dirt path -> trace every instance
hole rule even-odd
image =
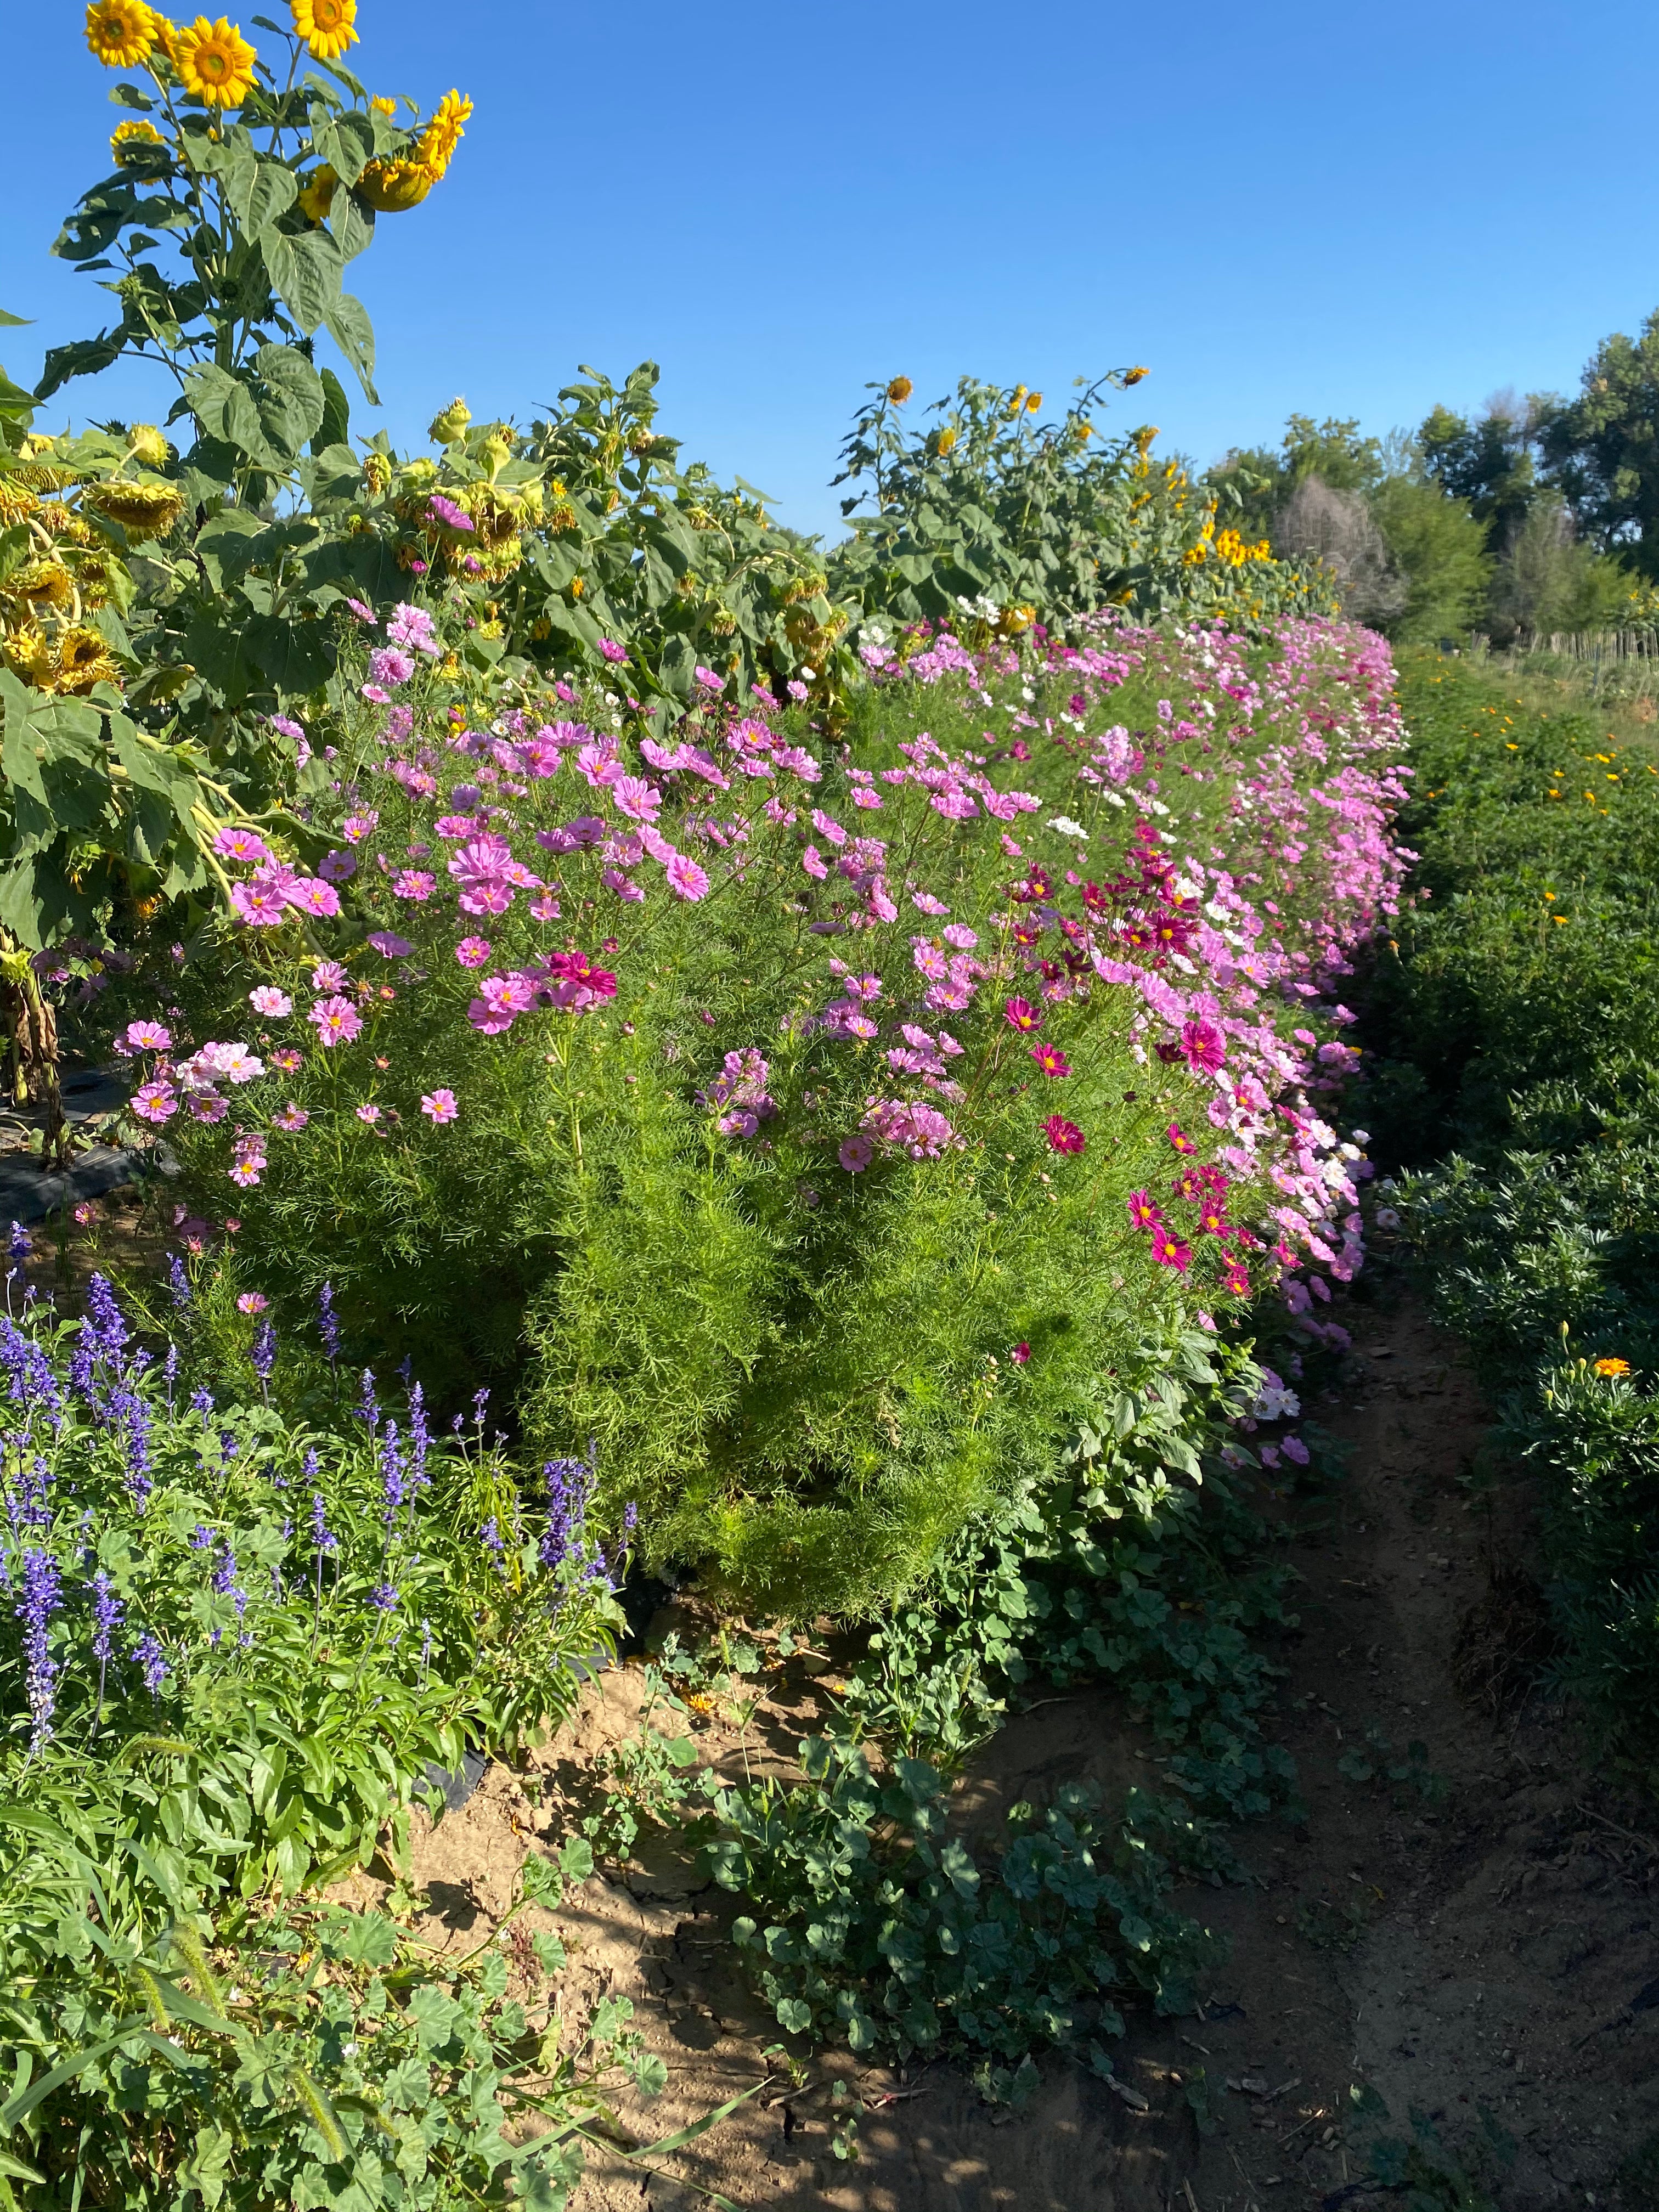
[[[1527,1491],[1484,1459],[1485,1412],[1451,1345],[1382,1285],[1346,1314],[1356,1340],[1339,1401],[1311,1409],[1352,1449],[1351,1470],[1295,1554],[1304,1577],[1298,1632],[1287,1641],[1279,1732],[1297,1761],[1309,1819],[1241,1832],[1245,1882],[1182,1892],[1176,1901],[1228,1941],[1200,2019],[1133,2019],[1115,2063],[1128,2097],[1051,2057],[1036,2094],[1017,2113],[987,2109],[963,2076],[938,2065],[904,2079],[826,2053],[797,2087],[780,2069],[768,2090],[675,2164],[739,2205],[852,2212],[1221,2212],[1357,2196],[1376,2134],[1409,2140],[1413,2107],[1431,2133],[1419,2154],[1448,2174],[1460,2163],[1509,2212],[1575,2203],[1659,2206],[1659,1845],[1644,1834],[1645,1816],[1588,1775],[1561,1711],[1504,1692],[1538,1620]],[[639,2125],[664,2135],[763,2077],[778,2033],[739,1979],[726,1932],[735,1905],[673,1859],[619,1886],[595,1880],[562,1920],[574,1957],[560,2002],[573,2009],[609,1988],[630,1994],[672,2080]],[[1110,1795],[1156,1777],[1157,1757],[1104,1694],[1084,1691],[1013,1720],[962,1784],[972,1814],[1085,1778]],[[497,1768],[474,1802],[420,1844],[416,1877],[431,1887],[434,1936],[475,1942],[538,1829],[560,1825]],[[596,2168],[575,2197],[576,2212],[665,2211],[704,2201],[675,2181]],[[635,1671],[611,1674],[555,1752],[577,1755],[611,1737],[639,1692]],[[861,2103],[856,2162],[834,2155],[838,2079]],[[1352,2088],[1367,2084],[1390,2109],[1388,2124],[1354,2112]],[[774,1723],[812,1723],[810,1686]]]

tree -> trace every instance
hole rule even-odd
[[[1566,498],[1581,535],[1604,553],[1619,553],[1647,578],[1659,578],[1659,309],[1647,318],[1638,340],[1617,332],[1604,340],[1584,370],[1578,398],[1551,410],[1539,427],[1539,439],[1549,479]]]
[[[1480,618],[1492,565],[1483,526],[1463,500],[1455,497],[1430,476],[1401,471],[1387,477],[1371,495],[1370,513],[1407,583],[1401,608],[1389,626],[1392,636],[1425,643],[1467,634]]]
[[[1466,501],[1476,519],[1486,526],[1489,549],[1499,552],[1526,520],[1539,488],[1534,452],[1540,424],[1561,403],[1551,395],[1530,395],[1522,403],[1511,392],[1494,395],[1474,421],[1437,404],[1421,424],[1416,438],[1425,471],[1452,498]]]

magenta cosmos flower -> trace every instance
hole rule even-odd
[[[667,864],[665,873],[670,889],[680,898],[694,902],[702,899],[708,893],[710,881],[702,868],[687,856],[677,853]]]
[[[1029,1033],[1040,1027],[1042,1018],[1042,1012],[1021,996],[1007,1000],[1005,1009],[1006,1019],[1018,1032]]]
[[[1127,1202],[1131,1220],[1135,1228],[1146,1231],[1157,1231],[1162,1221],[1161,1211],[1146,1191],[1141,1190],[1131,1194]]]
[[[1193,1070],[1214,1073],[1224,1065],[1226,1051],[1224,1034],[1213,1024],[1200,1018],[1185,1023],[1180,1035],[1180,1051]]]
[[[1086,1139],[1083,1132],[1075,1123],[1056,1114],[1043,1124],[1044,1133],[1051,1149],[1061,1154],[1081,1153],[1085,1147]]]
[[[1065,1054],[1056,1047],[1051,1044],[1031,1048],[1030,1056],[1046,1076],[1052,1078],[1064,1078],[1071,1073],[1071,1066]]]
[[[441,1126],[453,1121],[459,1117],[459,1106],[452,1089],[441,1087],[422,1096],[421,1110],[435,1126]]]
[[[1153,1231],[1152,1249],[1154,1259],[1160,1264],[1184,1273],[1191,1262],[1191,1250],[1188,1245],[1177,1238],[1166,1228],[1161,1225]]]
[[[467,969],[477,969],[487,963],[492,955],[491,941],[474,934],[459,941],[455,949],[455,956],[459,964]]]

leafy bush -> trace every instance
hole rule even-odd
[[[1402,910],[1395,957],[1380,960],[1368,1020],[1387,1051],[1368,1109],[1379,1142],[1397,1158],[1424,1164],[1400,1196],[1406,1227],[1441,1314],[1467,1338],[1486,1376],[1504,1394],[1504,1433],[1546,1474],[1545,1535],[1565,1680],[1626,1754],[1654,1771],[1653,1690],[1659,1669],[1655,1604],[1659,1565],[1651,1530],[1653,1372],[1659,1361],[1659,1302],[1654,1291],[1659,1176],[1653,1116],[1659,1041],[1653,1014],[1654,865],[1659,855],[1659,781],[1644,753],[1616,747],[1582,716],[1529,712],[1486,676],[1444,664],[1406,663],[1423,798],[1407,829],[1424,850],[1419,899]]]
[[[767,700],[751,714],[708,703],[665,744],[625,738],[597,701],[580,724],[532,702],[480,733],[422,719],[415,664],[431,619],[410,609],[370,656],[380,709],[341,731],[337,792],[315,814],[342,842],[323,877],[301,876],[260,838],[226,838],[242,924],[201,939],[181,969],[161,945],[124,995],[139,1115],[167,1127],[209,1208],[235,1184],[243,1279],[278,1298],[332,1281],[349,1322],[383,1342],[413,1340],[423,1372],[479,1352],[511,1370],[521,1328],[531,1355],[519,1414],[550,1452],[596,1445],[610,1515],[636,1501],[647,1558],[709,1558],[749,1603],[782,1612],[867,1611],[905,1586],[969,1511],[1031,1473],[1148,1320],[1250,1294],[1253,1270],[1354,1265],[1352,1182],[1334,1133],[1301,1099],[1339,1085],[1351,1052],[1269,1017],[1264,988],[1310,1006],[1392,900],[1385,662],[1340,635],[1294,628],[1259,668],[1222,632],[969,653],[948,636],[886,669],[840,749]],[[992,687],[1036,745],[980,734]],[[1287,742],[1280,727],[1316,711],[1329,727]],[[1139,697],[1145,731],[1099,726]],[[1259,808],[1272,808],[1282,844],[1262,853]],[[1155,789],[1177,775],[1183,827]]]

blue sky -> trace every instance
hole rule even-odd
[[[1151,422],[1203,463],[1233,444],[1273,440],[1290,410],[1358,416],[1374,432],[1418,421],[1435,400],[1474,407],[1496,387],[1571,388],[1595,340],[1659,306],[1659,144],[1651,125],[1659,19],[1637,4],[1256,5],[911,4],[805,9],[732,0],[569,10],[502,0],[361,0],[356,67],[373,89],[410,92],[428,106],[454,83],[478,105],[450,177],[422,210],[388,219],[352,277],[377,326],[384,416],[361,407],[353,423],[416,444],[436,407],[459,391],[477,414],[530,415],[584,361],[618,375],[648,355],[663,366],[661,426],[718,470],[763,486],[783,520],[833,532],[835,451],[866,380],[909,374],[920,407],[968,372],[1066,397],[1074,375],[1140,362],[1153,374],[1108,422]],[[32,384],[45,346],[94,329],[107,298],[46,253],[64,210],[104,167],[109,76],[84,50],[78,6],[15,11],[6,38],[12,80],[0,303],[35,325],[0,333],[0,360]],[[164,387],[123,368],[59,394],[46,418],[161,412]]]

